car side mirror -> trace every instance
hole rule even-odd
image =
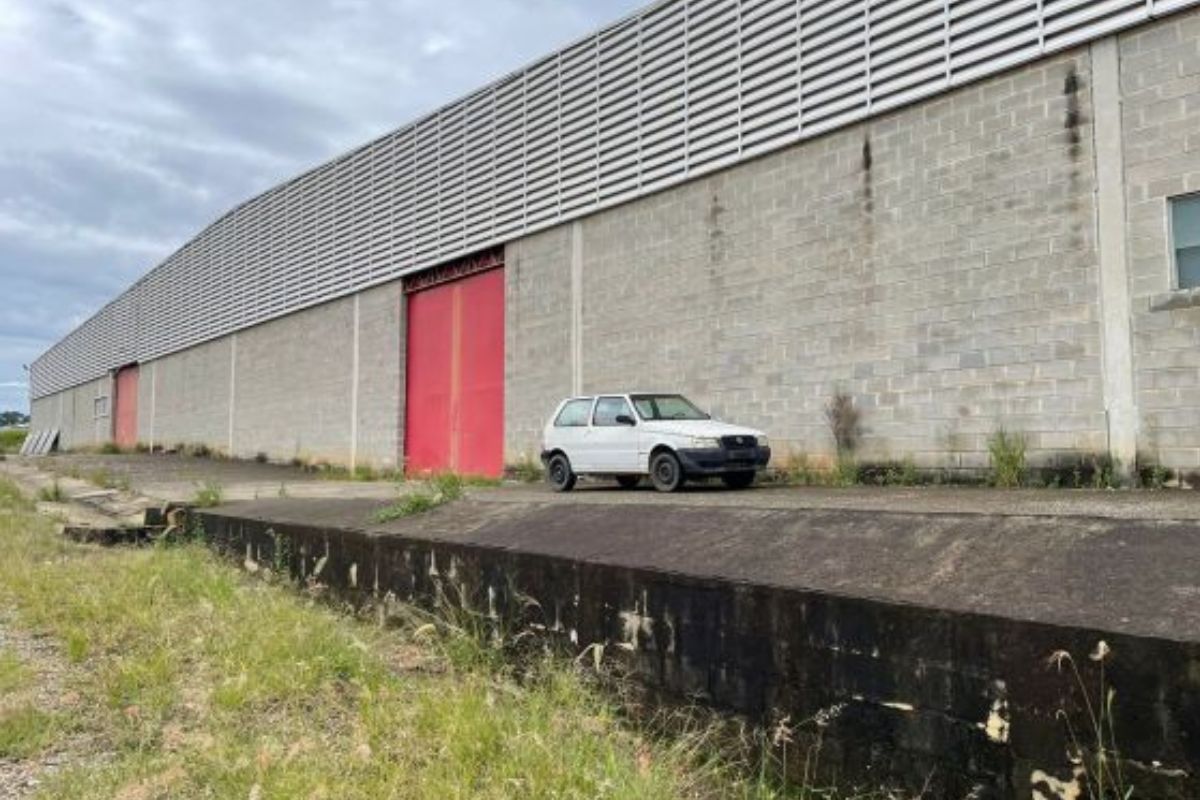
[[[633,418],[626,414],[620,414],[615,417],[615,422],[620,425],[634,426],[636,424]]]

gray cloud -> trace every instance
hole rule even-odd
[[[412,119],[643,4],[634,0],[264,0],[249,4],[223,0],[58,0],[0,0],[0,193],[0,408],[25,407],[24,365],[207,224],[239,202],[318,163]]]

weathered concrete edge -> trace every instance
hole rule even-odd
[[[337,528],[244,517],[231,509],[196,512],[216,545],[261,563],[281,562],[295,579],[308,577],[319,558],[327,560],[320,581],[355,603],[389,595],[427,606],[453,584],[463,602],[496,618],[521,614],[528,596],[555,616],[543,619],[547,632],[579,649],[593,643],[610,644],[649,685],[763,719],[781,713],[803,720],[835,710],[837,720],[827,732],[827,764],[851,780],[892,781],[919,789],[933,771],[946,797],[979,790],[979,797],[1028,797],[1038,780],[1071,778],[1062,728],[1053,713],[1060,704],[1078,714],[1081,697],[1069,697],[1067,680],[1039,666],[1055,649],[1071,651],[1090,680],[1087,655],[1101,638],[1118,654],[1107,672],[1120,700],[1118,731],[1129,731],[1129,742],[1121,742],[1141,797],[1192,797],[1200,795],[1195,775],[1200,764],[1200,647],[1196,643],[925,607],[920,605],[672,571],[586,561],[506,547],[351,527]],[[367,582],[358,565],[372,564]]]

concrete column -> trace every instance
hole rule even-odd
[[[352,473],[356,470],[357,464],[359,413],[360,348],[360,308],[361,294],[354,294],[353,317],[351,383],[350,462],[349,467]]]
[[[149,449],[153,453],[156,443],[156,433],[155,429],[156,423],[157,383],[157,360],[151,364],[151,373],[150,378],[151,382],[149,434]]]
[[[231,343],[230,348],[230,375],[229,386],[227,454],[232,457],[235,453],[234,448],[235,410],[236,405],[237,355],[237,332],[230,336]]]
[[[1099,262],[1103,389],[1108,429],[1109,454],[1119,461],[1119,473],[1125,477],[1131,476],[1136,462],[1138,418],[1134,390],[1131,344],[1131,316],[1122,135],[1121,96],[1118,43],[1114,35],[1091,44],[1097,198],[1097,235]]]
[[[571,353],[572,375],[572,393],[577,395],[582,393],[582,292],[583,230],[581,221],[575,221],[572,225],[571,282]]]

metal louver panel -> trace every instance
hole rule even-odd
[[[32,395],[36,398],[94,379],[123,364],[151,359],[574,218],[1115,31],[1195,5],[1199,0],[666,0],[632,15],[421,119],[280,185],[230,210],[39,358],[32,367]]]

